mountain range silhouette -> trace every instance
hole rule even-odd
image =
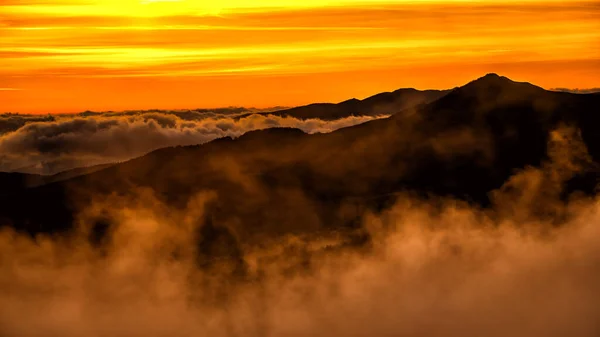
[[[127,196],[140,189],[151,190],[160,201],[174,210],[183,210],[195,194],[209,191],[215,195],[199,225],[209,218],[219,226],[226,226],[241,239],[250,241],[260,236],[359,228],[361,223],[353,209],[377,211],[392,202],[398,193],[411,193],[423,198],[450,196],[485,208],[493,202],[490,193],[500,188],[516,171],[531,166],[538,167],[548,159],[548,144],[551,132],[562,125],[579,129],[592,161],[583,171],[568,180],[563,195],[568,195],[574,191],[593,194],[599,174],[595,164],[600,163],[600,95],[548,91],[531,84],[516,82],[495,74],[488,74],[461,87],[445,91],[419,91],[407,89],[377,95],[364,100],[351,100],[337,104],[318,104],[270,113],[305,118],[333,119],[355,114],[393,114],[389,117],[323,134],[308,134],[296,129],[277,128],[249,132],[235,139],[226,137],[201,145],[159,149],[144,156],[126,162],[90,170],[67,172],[53,178],[43,178],[17,173],[0,173],[0,226],[8,226],[29,233],[65,233],[72,229],[80,211],[102,196],[116,195]],[[103,235],[103,228],[110,226],[111,219],[99,219],[98,235]]]

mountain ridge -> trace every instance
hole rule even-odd
[[[288,116],[300,119],[314,119],[331,120],[353,116],[371,116],[390,115],[418,105],[428,103],[437,99],[451,91],[449,90],[419,90],[412,88],[401,88],[391,92],[384,92],[373,95],[361,100],[356,98],[352,98],[338,103],[314,103],[306,105],[277,111],[265,112],[257,113],[263,115]],[[237,117],[238,119],[253,115],[251,114],[245,114]]]
[[[72,227],[80,210],[101,195],[129,195],[138,188],[151,189],[162,203],[179,210],[184,209],[194,195],[206,190],[215,193],[223,221],[241,238],[249,238],[258,233],[282,233],[311,230],[316,227],[333,228],[356,225],[355,219],[339,213],[350,198],[360,198],[411,191],[423,195],[450,196],[485,206],[491,202],[489,193],[501,187],[515,171],[530,166],[539,166],[547,157],[547,145],[550,132],[564,123],[578,127],[593,160],[600,163],[600,115],[600,96],[550,92],[527,83],[521,84],[499,76],[488,75],[453,90],[437,100],[411,108],[413,113],[398,114],[325,134],[306,134],[296,129],[269,129],[251,132],[237,138],[223,138],[201,145],[159,149],[144,156],[85,175],[19,192],[0,198],[0,223],[29,232],[65,230]],[[394,197],[378,198],[364,203],[364,207],[379,209]],[[493,98],[493,104],[478,96],[479,92],[486,98]],[[582,183],[579,187],[589,190],[589,183]]]

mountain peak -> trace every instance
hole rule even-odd
[[[527,82],[516,82],[504,76],[499,75],[495,73],[489,73],[469,83],[462,87],[462,91],[472,91],[474,90],[478,92],[495,93],[511,90],[517,90],[521,92],[529,92],[539,90],[540,88]]]
[[[538,97],[544,93],[544,89],[526,82],[516,82],[506,77],[493,73],[489,73],[460,87],[456,88],[449,94],[434,103],[436,108],[445,107],[464,108],[468,106],[495,106],[501,103],[503,105],[516,102],[521,102],[533,99],[532,97]]]
[[[501,78],[504,76],[501,76],[496,73],[489,73],[485,75],[481,78],[483,79],[484,78]]]
[[[515,82],[506,77],[498,75],[499,74],[493,73],[489,73],[471,82],[472,83],[494,84],[502,84],[515,83]]]

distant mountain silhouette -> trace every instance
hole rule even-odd
[[[236,139],[224,138],[203,145],[160,149],[144,156],[91,173],[33,188],[17,188],[19,183],[0,199],[0,223],[33,233],[64,231],[71,227],[78,210],[84,208],[95,198],[112,193],[125,196],[140,187],[152,189],[162,201],[175,210],[184,208],[192,196],[201,191],[214,191],[218,196],[209,212],[241,239],[250,240],[256,236],[359,227],[355,208],[379,210],[394,199],[394,193],[405,191],[425,197],[429,195],[447,195],[484,206],[491,202],[489,193],[502,186],[516,170],[529,166],[538,166],[546,157],[550,131],[562,124],[578,127],[594,161],[600,164],[600,96],[548,91],[528,83],[519,83],[492,73],[458,88],[454,89],[431,102],[408,108],[409,112],[324,134],[309,135],[295,129],[271,129],[250,132]],[[396,94],[382,94],[366,100],[341,102],[335,109],[345,106],[351,111],[364,102],[379,102],[375,106],[396,101]],[[593,170],[574,179],[571,188],[591,193],[598,175]]]
[[[410,88],[405,88],[390,92],[381,93],[362,100],[352,99],[337,104],[329,103],[318,103],[277,111],[259,113],[265,115],[288,116],[300,119],[314,119],[331,120],[343,118],[351,116],[373,116],[394,114],[421,104],[429,103],[445,95],[450,90],[429,90],[421,91]],[[252,114],[245,114],[237,118],[243,118]]]

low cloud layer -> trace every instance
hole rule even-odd
[[[378,213],[365,215],[364,226],[373,241],[367,250],[338,249],[342,236],[330,235],[288,236],[256,247],[238,243],[241,256],[246,267],[246,278],[234,277],[227,257],[198,270],[195,227],[212,195],[200,193],[183,212],[170,212],[148,191],[138,191],[134,198],[113,197],[98,201],[82,215],[80,234],[70,238],[28,237],[6,231],[0,235],[0,335],[8,337],[49,336],[128,336],[261,336],[500,336],[547,337],[568,335],[583,337],[597,336],[600,329],[597,318],[600,312],[600,201],[596,199],[577,199],[565,205],[569,220],[560,226],[540,218],[517,216],[533,208],[532,199],[552,208],[559,204],[544,197],[552,180],[533,185],[528,182],[531,176],[551,178],[553,167],[523,170],[510,180],[511,192],[501,189],[496,193],[500,204],[488,212],[450,199],[434,204],[409,197],[399,197],[395,205]],[[86,217],[104,208],[118,224],[99,250],[86,241]],[[507,207],[518,212],[501,211]]]
[[[568,88],[555,88],[550,90],[555,91],[572,93],[579,94],[583,94],[600,93],[600,88],[581,88],[583,89],[576,88],[572,89]]]
[[[383,117],[354,116],[331,121],[324,121],[317,119],[300,120],[295,118],[256,114],[239,118],[241,114],[248,111],[224,110],[215,112],[180,111],[176,112],[153,111],[97,114],[91,113],[68,116],[41,116],[4,115],[0,116],[0,171],[21,171],[35,173],[51,174],[71,168],[123,161],[163,147],[200,144],[226,136],[237,137],[249,131],[274,127],[289,127],[298,128],[307,133],[324,133]]]

